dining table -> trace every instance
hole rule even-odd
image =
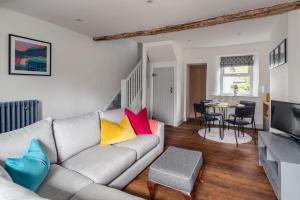
[[[209,102],[205,103],[205,105],[208,109],[211,108],[218,109],[219,111],[222,115],[222,126],[223,126],[221,130],[223,130],[222,133],[222,139],[224,138],[225,120],[228,119],[228,109],[233,108],[241,107],[245,107],[245,105],[239,103],[233,102],[217,102],[211,101],[213,102]]]

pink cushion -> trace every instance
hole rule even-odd
[[[148,109],[144,108],[137,114],[127,109],[125,109],[125,116],[126,114],[134,130],[137,135],[148,134],[152,134],[148,120],[147,114],[147,110]]]
[[[158,121],[156,120],[150,119],[149,122],[150,127],[152,134],[155,134],[157,129]]]

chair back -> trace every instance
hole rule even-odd
[[[205,114],[206,113],[205,104],[204,102],[200,102],[202,103],[197,104],[199,103],[194,103],[194,112],[197,113]]]
[[[247,106],[250,106],[255,107],[256,106],[256,102],[250,101],[240,101],[240,104]]]
[[[211,100],[204,99],[206,100],[201,100],[200,103],[209,103],[213,101]]]
[[[243,107],[237,107],[235,110],[235,115],[238,117],[243,119],[244,118],[254,118],[255,111],[255,107],[251,106],[245,106]]]

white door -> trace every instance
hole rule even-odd
[[[153,71],[153,113],[152,117],[169,125],[173,125],[174,123],[174,71],[173,67],[166,67],[162,68],[154,68]]]

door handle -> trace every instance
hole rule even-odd
[[[172,95],[173,91],[173,87],[170,88],[170,92]]]

